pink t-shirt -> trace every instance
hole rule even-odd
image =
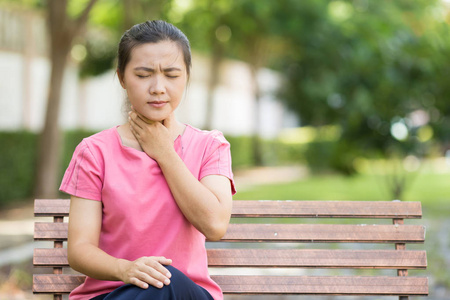
[[[215,300],[223,299],[222,293],[218,285],[209,276],[204,236],[185,218],[174,199],[158,164],[145,153],[129,147],[123,146],[116,127],[103,131],[83,140],[77,147],[63,178],[60,190],[71,195],[102,202],[103,213],[99,247],[114,257],[132,260],[145,256],[164,256],[173,260],[172,265],[180,270],[192,280],[207,290]],[[175,140],[174,148],[192,174],[199,180],[208,175],[222,175],[231,179],[233,195],[235,192],[231,167],[230,145],[219,131],[203,131],[187,125],[184,133]],[[116,281],[102,281],[87,277],[85,283],[75,289],[70,295],[70,299],[89,299],[101,294],[110,292],[124,283]]]

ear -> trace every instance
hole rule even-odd
[[[116,72],[118,76],[119,81],[123,89],[126,89],[126,87],[124,79],[120,71],[119,70],[118,68],[116,71]]]

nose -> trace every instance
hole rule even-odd
[[[165,92],[165,85],[164,78],[163,78],[159,75],[157,74],[153,76],[151,82],[150,80],[149,93],[153,95],[157,95],[164,94]]]

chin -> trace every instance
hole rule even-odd
[[[144,115],[147,119],[153,122],[161,122],[166,119],[167,119],[168,116],[146,116]]]

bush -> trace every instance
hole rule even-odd
[[[0,203],[0,207],[6,205],[12,201],[29,198],[33,196],[34,181],[37,165],[38,134],[26,131],[19,131],[15,132],[0,132]],[[64,138],[62,161],[60,173],[62,179],[62,175],[67,167],[76,146],[83,138],[94,133],[90,131],[77,130],[71,131],[65,133]]]
[[[318,173],[330,171],[334,171],[346,175],[352,175],[356,173],[356,171],[353,163],[355,158],[360,155],[360,149],[351,144],[342,140],[338,141],[318,141],[309,143],[305,152],[305,158],[308,166],[314,173]]]
[[[27,199],[33,196],[33,191],[34,177],[36,172],[37,158],[38,134],[24,131],[17,132],[0,132],[0,142],[1,146],[0,151],[0,206],[4,206],[10,202],[19,199]],[[269,165],[290,164],[305,161],[303,160],[305,146],[298,144],[287,144],[271,140],[261,140],[260,145],[262,149],[264,165]],[[231,145],[232,165],[234,169],[244,168],[254,166],[254,160],[252,148],[252,138],[247,136],[226,136]],[[64,135],[61,162],[60,177],[61,179],[71,159],[76,146],[80,143],[82,139],[95,133],[92,131],[80,130],[66,131]]]
[[[61,167],[59,179],[63,177],[64,173],[68,166],[72,157],[74,151],[77,145],[81,142],[83,138],[93,135],[93,134],[97,132],[85,130],[78,129],[80,130],[73,130],[65,132],[64,137],[63,153],[61,157],[62,161],[61,162]]]
[[[0,207],[14,199],[23,199],[31,196],[33,191],[33,183],[37,160],[37,153],[35,149],[37,148],[37,135],[33,133],[25,131],[17,132],[0,132],[0,192]]]
[[[252,166],[254,163],[254,159],[252,149],[252,138],[247,136],[226,136],[227,141],[230,143],[231,147],[232,164],[232,168],[239,168]]]
[[[262,150],[262,156],[263,164],[268,166],[275,165],[283,165],[297,163],[304,163],[305,161],[304,157],[305,153],[305,145],[301,144],[290,144],[281,142],[277,140],[270,140],[260,139],[259,143]],[[235,169],[250,167],[254,166],[255,164],[252,141],[252,137],[246,136],[226,136],[231,145],[232,167]]]

